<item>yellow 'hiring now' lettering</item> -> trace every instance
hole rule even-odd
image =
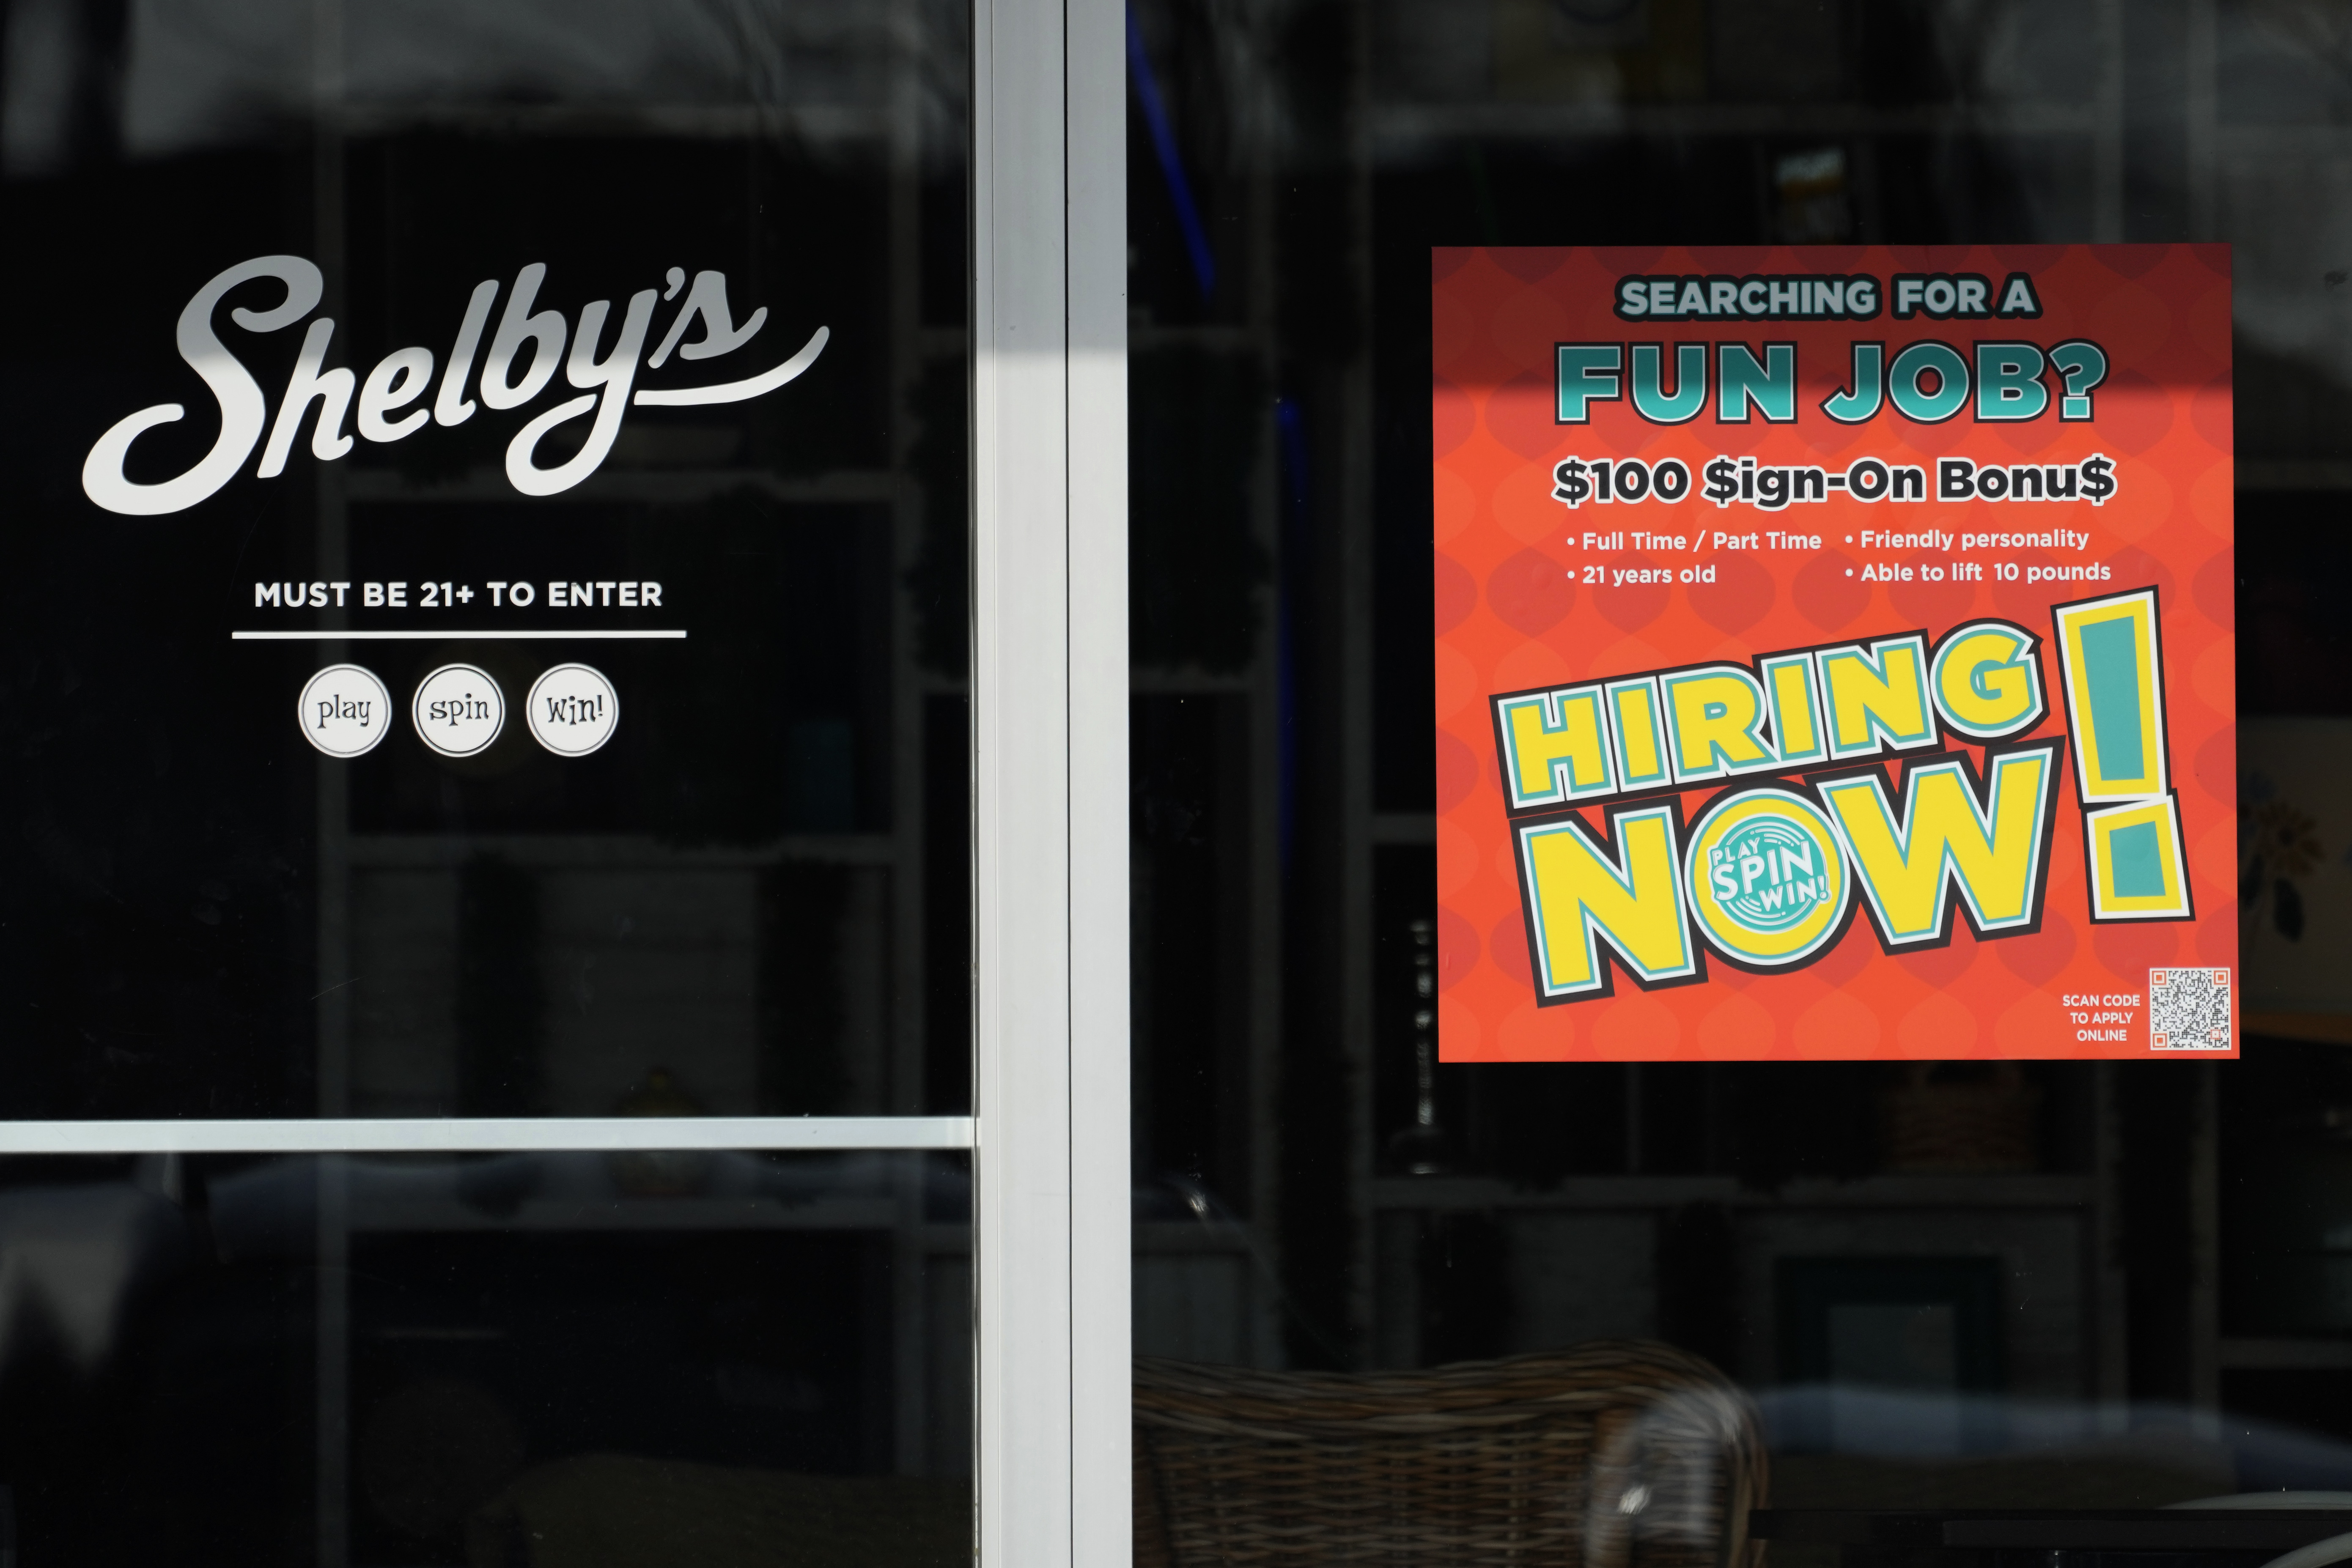
[[[1616,862],[1571,819],[1528,825],[1519,830],[1521,872],[1531,924],[1540,993],[1548,1000],[1605,993],[1610,982],[1599,945],[1604,939],[1644,983],[1654,984],[1692,977],[1698,968],[1681,889],[1676,810],[1664,804],[1615,814]]]
[[[1685,858],[1685,887],[1698,930],[1713,949],[1742,966],[1760,968],[1790,967],[1809,959],[1843,928],[1852,880],[1832,823],[1813,801],[1788,789],[1768,787],[1720,794],[1695,827]]]
[[[1676,782],[1687,783],[1777,768],[1780,760],[1761,738],[1766,698],[1763,687],[1747,669],[1727,664],[1670,673],[1661,676],[1667,709]]]
[[[1497,716],[1505,739],[1505,754],[1512,764],[1507,779],[1513,810],[1571,801],[1614,790],[1615,778],[1601,703],[1600,687],[1587,686],[1517,695],[1497,705]]]
[[[1832,757],[1841,760],[1871,756],[1884,749],[1907,749],[1929,745],[1935,738],[1935,719],[1927,677],[1927,662],[1923,638],[1916,633],[1873,642],[1867,652],[1859,644],[1822,649],[1817,655],[1824,694]]]
[[[1785,765],[1822,759],[1827,755],[1819,727],[1817,690],[1812,654],[1803,652],[1767,658],[1761,665],[1770,702],[1772,727],[1780,758]]]
[[[1747,666],[1726,663],[1639,673],[1603,681],[1501,694],[1490,698],[1502,772],[1513,813],[1591,804],[1698,782],[1803,770],[1812,765],[1922,749],[1937,744],[1941,729],[1975,743],[2003,739],[2031,728],[2046,714],[2036,636],[2009,622],[1988,620],[1956,627],[1930,650],[1922,632],[1773,653]]]
[[[1906,768],[1902,816],[1896,819],[1881,777],[1874,772],[1822,782],[1820,789],[1887,947],[1935,941],[1948,935],[1952,894],[1966,901],[1978,931],[1986,934],[2031,926],[2038,920],[2054,779],[2056,742],[2000,753],[1992,758],[1987,799],[1981,806],[1960,758],[1917,762]]]
[[[1657,692],[1654,678],[1643,677],[1633,680],[1611,683],[1607,688],[1614,722],[1622,788],[1630,791],[1669,782],[1660,732]]]
[[[2032,727],[2045,711],[2035,638],[2007,622],[1986,622],[1958,628],[1940,641],[1934,657],[1931,675],[1937,705],[1947,724],[1974,740],[1999,739]]]

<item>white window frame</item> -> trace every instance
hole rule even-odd
[[[1129,873],[1126,277],[1124,7],[1114,0],[973,0],[972,196],[974,1114],[971,1116],[489,1118],[0,1122],[0,1155],[472,1153],[533,1150],[971,1150],[974,1157],[977,1559],[983,1568],[1118,1568],[1131,1562],[1129,1092]]]
[[[1127,1564],[1131,1559],[1129,1257],[1125,8],[1114,0],[975,0],[973,55],[975,771],[977,1469],[980,1561],[987,1568]]]

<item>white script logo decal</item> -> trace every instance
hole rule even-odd
[[[518,492],[540,497],[570,489],[596,470],[613,445],[631,395],[657,300],[674,298],[687,284],[682,267],[668,270],[666,292],[646,289],[631,296],[611,348],[598,357],[612,302],[597,300],[583,308],[574,331],[556,309],[531,310],[547,267],[536,262],[520,268],[482,364],[478,388],[482,403],[496,411],[521,407],[550,384],[561,361],[567,383],[583,392],[530,420],[506,449],[506,473]],[[179,316],[175,339],[180,354],[212,391],[220,407],[221,431],[209,453],[186,472],[159,484],[133,484],[122,473],[129,448],[142,431],[184,418],[181,403],[158,404],[127,416],[98,438],[82,466],[83,490],[95,504],[118,515],[150,516],[183,511],[216,493],[239,469],[262,436],[266,412],[263,390],[214,331],[213,314],[229,291],[249,281],[270,277],[285,284],[286,298],[269,310],[231,309],[231,319],[250,333],[273,332],[307,316],[322,297],[323,277],[313,262],[292,255],[255,257],[225,270],[201,287]],[[319,461],[339,460],[354,447],[341,425],[356,394],[356,431],[369,442],[397,442],[432,423],[457,425],[476,411],[465,390],[500,285],[486,279],[472,291],[432,407],[398,413],[424,396],[436,364],[430,349],[411,346],[385,356],[361,382],[348,367],[321,371],[335,322],[323,317],[310,327],[255,475],[265,479],[280,474],[311,402],[320,404],[310,448]],[[698,273],[686,298],[645,368],[660,369],[673,353],[688,361],[727,354],[750,340],[768,317],[763,306],[738,328],[730,317],[723,273]],[[634,390],[637,407],[689,406],[748,401],[798,378],[823,352],[830,330],[822,325],[791,359],[750,379],[688,388]],[[535,465],[534,452],[544,435],[593,409],[593,420],[579,453],[551,468]],[[701,337],[680,343],[690,323],[699,319]],[[515,361],[527,342],[531,353],[518,376]]]

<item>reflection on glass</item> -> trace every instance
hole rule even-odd
[[[2352,480],[2339,135],[2352,106],[2340,17],[2311,3],[2183,6],[1540,0],[1282,6],[1137,0],[1129,56],[1135,769],[1135,1249],[1139,1561],[1215,1562],[1183,1531],[1228,1495],[1160,1442],[1165,1388],[1200,1388],[1200,1420],[1257,1421],[1250,1379],[1307,1378],[1315,1398],[1388,1399],[1399,1423],[1449,1421],[1446,1388],[1599,1345],[1664,1342],[1744,1389],[1769,1452],[1769,1511],[2154,1508],[2252,1490],[2352,1489],[2352,1000],[2340,770],[2352,690],[2334,586],[2352,566],[2340,525]],[[2240,742],[2248,1049],[2239,1063],[1442,1065],[1426,1077],[1426,929],[1436,914],[1431,664],[1430,247],[1439,246],[2010,244],[2193,239],[2234,246]],[[1436,1503],[1388,1515],[1389,1542],[1478,1562],[1467,1527]],[[1331,1472],[1312,1507],[1377,1511],[1383,1487]],[[1774,1525],[1775,1557],[1825,1564],[1840,1547]],[[1940,984],[1965,988],[1976,952],[1960,943]]]
[[[10,1161],[0,1172],[0,1459],[20,1561],[544,1564],[808,1560],[913,1565],[970,1561],[970,1184],[963,1158],[891,1155],[771,1156],[715,1153]]]
[[[1603,1340],[1564,1354],[1366,1377],[1208,1366],[1144,1357],[1137,1364],[1139,1563],[1248,1562],[1302,1551],[1334,1563],[1427,1553],[1447,1563],[1625,1559],[1696,1563],[1748,1562],[1746,1514],[1761,1498],[1763,1445],[1753,1406],[1708,1364],[1664,1346]]]
[[[43,304],[0,327],[11,413],[0,434],[9,820],[24,826],[0,851],[0,1006],[19,1021],[0,1103],[8,1117],[616,1114],[910,1113],[968,1103],[964,188],[969,20],[961,4],[541,5],[119,5],[48,0],[7,12],[0,195],[10,286]],[[559,686],[529,702],[552,671],[583,666],[611,702],[585,746]],[[202,297],[194,329],[217,340],[222,393],[182,354],[181,312]]]

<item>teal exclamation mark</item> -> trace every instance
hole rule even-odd
[[[2167,776],[2163,685],[2156,591],[2152,588],[2053,609],[2084,830],[2085,858],[2094,921],[2186,919],[2193,916],[2178,806]]]
[[[2166,894],[2166,864],[2158,822],[2138,821],[2112,830],[2105,839],[2114,893],[2125,899],[2160,897]]]
[[[2140,695],[2143,672],[2137,638],[2131,619],[2118,618],[2084,625],[2081,634],[2084,686],[2092,720],[2092,737],[2101,775],[2107,778],[2140,779],[2146,773]]]

